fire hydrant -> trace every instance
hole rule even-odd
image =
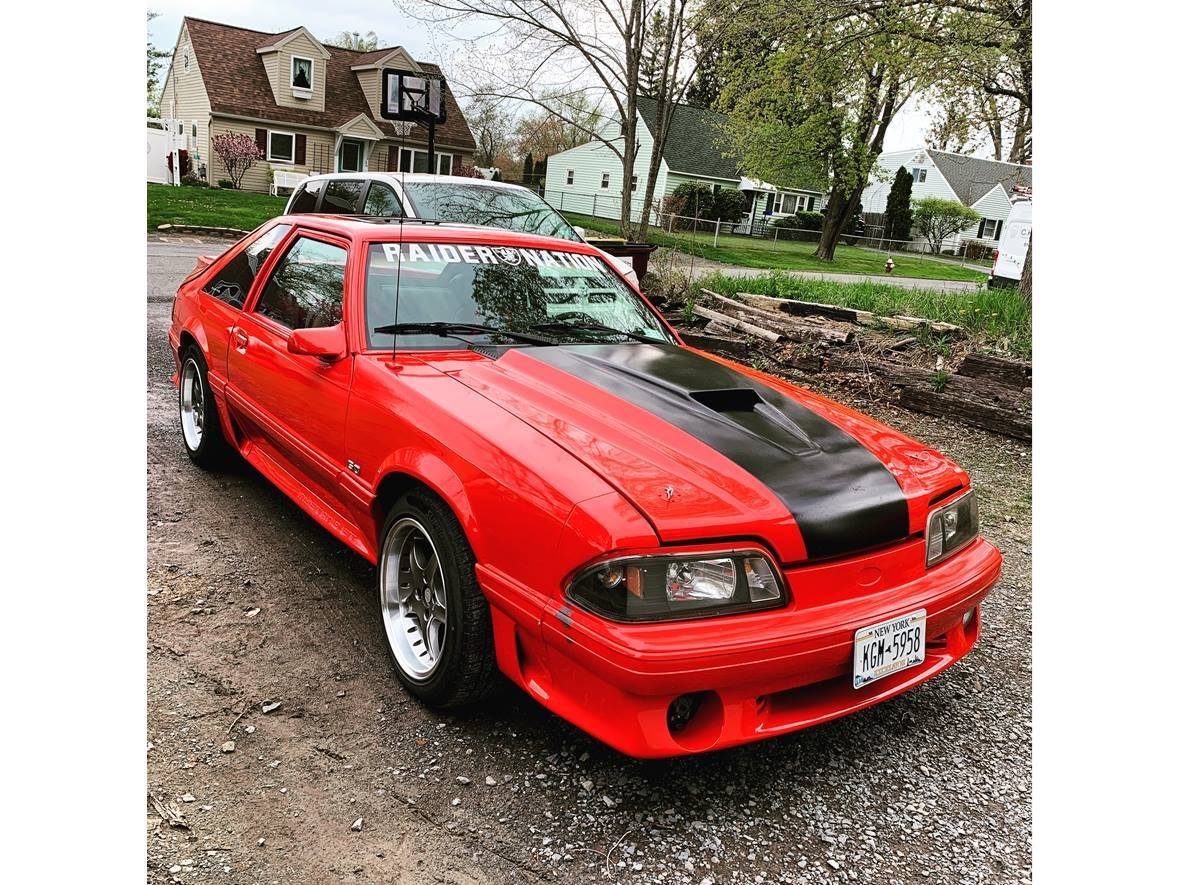
[[[892,273],[894,267],[894,263],[891,257],[887,259],[885,265],[885,269],[886,273]]]

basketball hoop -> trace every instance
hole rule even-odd
[[[382,90],[381,117],[391,122],[400,137],[405,137],[415,123],[424,126],[427,134],[427,169],[436,170],[434,141],[436,124],[446,122],[446,107],[444,99],[445,82],[441,76],[421,71],[383,69],[381,73]]]

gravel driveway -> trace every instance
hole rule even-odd
[[[810,731],[704,757],[646,763],[627,759],[568,726],[516,690],[468,715],[438,715],[423,708],[398,687],[384,652],[372,568],[331,537],[244,463],[218,475],[201,473],[185,457],[178,431],[166,338],[171,293],[201,248],[149,242],[148,319],[148,791],[183,814],[187,828],[169,826],[147,800],[148,881],[251,883],[383,882],[415,883],[586,882],[760,883],[764,882],[989,883],[1030,881],[1031,770],[1030,453],[1025,444],[838,392],[839,397],[946,451],[973,473],[985,533],[1005,552],[1005,577],[984,606],[980,646],[959,665],[900,699]]]

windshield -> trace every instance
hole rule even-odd
[[[415,207],[418,217],[443,221],[493,227],[560,238],[573,241],[581,241],[572,227],[540,197],[528,190],[467,183],[460,181],[427,181],[405,182],[404,189]]]
[[[555,341],[628,341],[625,332],[671,343],[672,338],[656,315],[600,257],[560,251],[463,244],[413,243],[383,243],[370,245],[367,268],[365,313],[369,345],[376,349],[392,349],[395,336],[373,330],[394,324],[449,323],[477,324],[521,332],[543,325],[545,331],[534,333]],[[397,335],[397,349],[454,349],[457,345],[454,337],[423,333]],[[477,344],[507,344],[512,340],[491,333],[463,332],[463,338]],[[570,331],[551,327],[554,323],[569,324]]]

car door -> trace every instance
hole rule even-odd
[[[294,329],[318,328],[343,324],[345,273],[348,255],[347,243],[324,234],[302,230],[291,238],[232,331],[228,359],[227,398],[245,428],[248,443],[263,446],[267,454],[337,509],[340,502],[337,478],[345,465],[344,445],[346,416],[353,364],[351,351],[332,363],[315,356],[291,354],[286,343]]]
[[[290,224],[278,224],[261,232],[218,269],[198,294],[197,305],[206,339],[208,366],[214,388],[219,390],[226,377],[228,344],[231,328],[235,326],[263,265],[273,249],[290,230]]]

